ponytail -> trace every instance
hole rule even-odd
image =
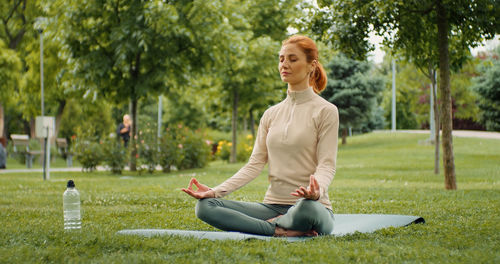
[[[315,67],[309,78],[309,85],[313,87],[314,92],[318,94],[322,92],[325,88],[327,83],[327,76],[325,71],[321,63],[317,62],[317,67]]]

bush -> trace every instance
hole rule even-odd
[[[183,169],[200,168],[204,167],[208,163],[211,147],[203,138],[202,134],[198,130],[197,132],[190,130],[186,127],[183,131],[184,132],[182,136],[179,141],[180,143],[178,146],[181,151],[183,158],[179,165],[179,169]]]
[[[242,162],[247,162],[253,150],[253,145],[254,143],[253,136],[250,134],[246,135],[240,135],[238,138],[237,152],[236,157],[237,161]],[[216,156],[223,160],[229,162],[230,158],[232,146],[232,142],[227,141],[223,140],[218,142]]]
[[[218,142],[217,152],[216,155],[222,159],[224,161],[228,162],[230,158],[231,153],[231,149],[232,143],[228,141],[224,140]]]
[[[142,170],[144,165],[146,168],[149,173],[153,173],[158,163],[158,157],[159,155],[158,150],[157,137],[155,131],[156,131],[155,126],[150,123],[147,123],[147,127],[144,129],[139,131],[138,136],[137,147],[138,151],[137,155],[137,168]]]
[[[253,137],[250,133],[248,135],[240,137],[238,141],[237,151],[236,160],[240,162],[247,162],[252,152],[253,148]]]
[[[167,127],[166,133],[161,137],[160,142],[160,151],[158,154],[158,163],[162,168],[163,172],[170,172],[172,166],[178,167],[184,158],[183,154],[178,144],[175,139],[175,136],[171,133],[171,129]]]
[[[72,145],[73,147],[73,151],[75,158],[82,166],[82,170],[90,172],[96,170],[96,168],[104,158],[103,149],[100,142],[98,142],[96,138],[90,137],[85,138],[80,138],[76,137]]]
[[[115,138],[110,137],[105,140],[102,145],[103,154],[103,160],[106,165],[110,167],[112,173],[117,174],[121,174],[123,169],[127,163],[128,152],[126,148],[122,145],[120,140]]]
[[[160,144],[159,163],[164,172],[169,172],[171,167],[171,166],[175,166],[178,170],[204,167],[208,163],[210,154],[210,145],[204,139],[203,134],[199,131],[193,131],[181,124],[166,128],[166,132],[160,140]]]

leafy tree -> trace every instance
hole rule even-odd
[[[396,64],[396,83],[397,87],[396,92],[396,129],[414,129],[418,128],[419,122],[423,120],[423,121],[427,122],[428,104],[426,100],[427,106],[424,110],[418,108],[420,102],[419,100],[422,96],[427,95],[428,91],[422,91],[429,84],[425,77],[414,65],[403,60],[399,60]],[[384,60],[380,66],[380,72],[386,76],[386,86],[384,90],[382,104],[385,111],[385,119],[390,125],[391,119],[392,83],[392,56],[385,56]]]
[[[500,48],[497,48],[495,56],[479,67],[480,76],[474,78],[474,88],[480,96],[479,106],[482,111],[481,120],[488,130],[496,131],[500,131],[500,61],[498,58],[500,54]]]
[[[327,68],[329,68],[330,72],[326,89],[320,95],[335,105],[339,108],[340,129],[342,130],[342,144],[346,144],[347,132],[349,127],[355,128],[359,128],[370,119],[377,104],[377,97],[383,89],[384,83],[381,78],[370,76],[370,64],[367,62],[362,62],[347,58],[344,54],[339,54],[328,64]]]
[[[40,89],[40,47],[39,34],[38,30],[42,30],[48,27],[47,20],[42,18],[47,15],[40,7],[41,1],[13,0],[0,2],[0,14],[1,18],[0,31],[0,37],[7,44],[8,48],[14,51],[21,61],[22,66],[17,77],[21,79],[15,86],[11,87],[11,96],[16,98],[17,104],[15,111],[20,112],[22,117],[30,126],[29,131],[32,137],[34,136],[34,117],[41,114],[40,107],[41,96]],[[60,48],[58,41],[53,36],[44,31],[44,99],[46,108],[45,115],[56,115],[56,137],[59,130],[62,115],[66,105],[66,100],[73,95],[65,91],[63,86],[61,85],[65,78],[64,69],[66,65],[64,61],[59,58],[58,53]],[[0,115],[0,120],[4,119]]]
[[[4,106],[7,105],[13,101],[13,92],[15,87],[19,86],[21,69],[22,64],[15,51],[6,48],[5,43],[0,38],[0,90],[2,91],[0,94],[0,138],[5,137],[4,124]]]
[[[23,59],[25,56],[24,48],[28,42],[33,40],[34,33],[32,29],[32,25],[36,17],[40,12],[36,5],[36,1],[18,0],[9,0],[0,2],[0,38],[4,43],[1,48],[3,50],[7,48],[11,50],[9,57],[16,56],[18,57],[21,64],[21,67],[16,74],[9,74],[10,78],[14,77],[18,80],[13,83],[10,81],[10,86],[7,94],[10,95],[10,98],[18,100],[22,94],[18,90],[26,83],[22,80],[26,67],[25,63]],[[5,136],[7,131],[4,131],[5,121],[4,123],[3,106],[4,102],[0,101],[0,113],[0,130],[3,132],[0,137]],[[17,69],[15,67],[11,69]]]
[[[82,2],[74,0],[70,1],[58,0],[47,4],[54,21],[58,21],[57,33],[64,47],[63,52],[72,63],[73,73],[76,78],[75,86],[88,92],[109,98],[117,102],[131,101],[132,129],[132,142],[131,169],[135,171],[135,155],[137,151],[134,141],[137,130],[137,105],[139,100],[148,94],[159,94],[167,91],[169,86],[184,84],[190,73],[207,67],[209,62],[219,60],[221,54],[217,53],[220,43],[225,43],[225,38],[219,38],[226,29],[226,23],[220,11],[221,2],[215,0],[209,1],[138,1],[94,0]]]
[[[452,105],[450,83],[450,66],[455,62],[459,63],[469,48],[476,45],[485,38],[492,38],[494,34],[500,32],[500,23],[496,23],[500,13],[500,6],[496,0],[453,0],[400,1],[396,0],[385,1],[365,0],[342,1],[338,0],[323,0],[318,2],[323,8],[314,21],[313,28],[320,35],[330,40],[340,49],[352,56],[364,58],[368,50],[373,49],[368,42],[368,35],[371,30],[383,37],[386,44],[390,44],[397,50],[402,50],[411,58],[419,58],[418,54],[429,54],[434,60],[427,60],[428,64],[437,61],[440,74],[441,108],[441,118],[443,133],[443,155],[446,189],[456,189],[456,181],[452,143]]]
[[[224,11],[229,20],[231,31],[227,33],[232,40],[224,45],[225,54],[223,62],[218,71],[221,82],[221,94],[223,105],[231,105],[232,148],[230,162],[236,162],[237,146],[237,127],[240,108],[245,114],[250,113],[250,119],[253,120],[253,111],[260,108],[268,108],[261,103],[267,101],[271,97],[276,98],[276,89],[285,87],[279,78],[277,67],[276,55],[280,46],[280,42],[286,38],[288,26],[300,13],[295,5],[298,1],[262,0],[254,1],[225,1],[225,7]],[[238,9],[238,13],[233,12]]]

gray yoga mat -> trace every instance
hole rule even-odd
[[[330,235],[339,236],[343,236],[357,232],[366,233],[370,233],[383,228],[392,227],[398,227],[405,226],[416,223],[426,223],[422,217],[416,216],[394,215],[366,214],[335,214],[334,230]],[[273,237],[249,234],[237,232],[198,231],[184,230],[156,229],[129,229],[116,232],[125,235],[135,235],[147,237],[171,235],[174,236],[193,237],[201,239],[218,240],[239,240],[258,239],[263,240],[280,239],[284,239],[291,242],[309,239],[309,237]]]

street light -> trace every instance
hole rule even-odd
[[[40,75],[41,95],[41,116],[44,116],[44,72],[43,45],[43,28],[46,21],[46,17],[39,17],[37,18],[36,18],[34,26],[37,31],[38,31],[40,40]]]
[[[393,57],[392,62],[392,100],[391,123],[391,131],[394,132],[396,131],[396,61]]]
[[[53,129],[52,119],[46,120],[44,113],[44,74],[43,43],[43,28],[46,23],[46,18],[42,17],[36,18],[34,27],[38,31],[40,38],[40,74],[41,96],[41,116],[37,118],[36,127],[37,137],[44,137],[44,150],[43,175],[43,180],[50,179],[50,144],[48,140]],[[51,120],[52,122],[46,122]]]

